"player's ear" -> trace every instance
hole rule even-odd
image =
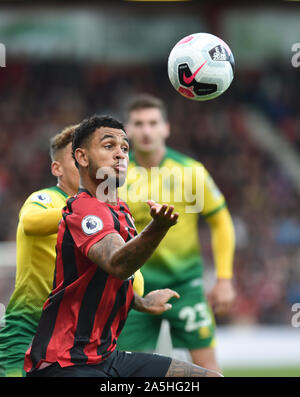
[[[86,154],[86,152],[84,148],[77,148],[75,151],[75,157],[78,164],[83,167],[87,167],[88,165],[88,158]]]
[[[53,162],[52,160],[51,167],[51,171],[53,176],[57,177],[61,177],[63,173],[62,171],[62,167],[60,162],[55,160]]]
[[[128,120],[124,126],[126,133],[129,139],[131,139],[131,132],[130,123]]]

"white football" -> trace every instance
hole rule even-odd
[[[208,33],[196,33],[185,37],[176,44],[171,51],[168,60],[168,75],[171,82],[175,89],[183,96],[193,100],[200,101],[210,100],[219,96],[227,90],[233,80],[234,72],[234,58],[231,50],[225,42],[216,36]]]

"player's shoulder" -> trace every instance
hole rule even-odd
[[[88,213],[92,211],[96,212],[101,211],[105,211],[109,210],[108,205],[104,202],[100,200],[96,197],[91,195],[86,189],[80,189],[77,194],[69,198],[66,203],[65,211],[67,211],[70,213],[82,213],[80,214]]]
[[[65,201],[68,196],[62,190],[55,186],[51,187],[43,188],[42,189],[35,191],[29,195],[27,199],[25,201],[23,206],[27,205],[31,203],[38,205],[45,208],[52,207],[54,207],[59,204],[60,206],[63,201]]]
[[[64,220],[69,227],[70,228],[75,229],[81,228],[85,235],[90,235],[102,230],[104,224],[109,224],[113,223],[113,216],[107,204],[96,197],[91,195],[86,189],[80,189],[78,193],[67,200],[66,206],[63,209],[63,216]]]
[[[205,179],[209,174],[205,166],[201,161],[197,160],[189,155],[184,154],[168,147],[167,150],[166,157],[164,163],[164,165],[168,166],[174,169],[174,167],[178,167],[182,169],[186,167],[188,168],[197,169],[196,174],[199,169],[201,173],[201,175],[203,175]]]
[[[179,165],[180,166],[202,166],[203,168],[203,164],[189,155],[180,152],[172,148],[168,147],[166,149],[165,161],[167,161],[175,163]]]
[[[188,155],[179,152],[175,150],[168,147],[167,150],[167,159],[169,159],[169,164],[166,160],[164,164],[170,165],[172,168],[180,165],[182,169],[186,167],[196,170],[192,175],[193,180],[199,176],[204,180],[205,185],[208,184],[215,188],[215,184],[214,183],[210,172],[202,162]]]

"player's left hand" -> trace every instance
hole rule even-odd
[[[149,293],[145,296],[144,297],[144,301],[145,311],[150,314],[159,315],[172,308],[172,305],[169,303],[167,303],[170,299],[174,297],[178,299],[180,297],[178,293],[176,291],[166,288],[167,289],[162,289],[154,290]]]
[[[209,293],[207,297],[208,302],[211,307],[216,314],[226,314],[229,312],[233,305],[236,294],[232,282],[232,280],[228,279],[218,279],[215,285]]]
[[[178,212],[173,213],[174,207],[173,205],[168,206],[168,204],[162,204],[162,205],[152,200],[148,200],[147,203],[150,209],[150,214],[154,221],[157,226],[158,224],[160,228],[169,228],[176,224],[178,220],[179,214]]]

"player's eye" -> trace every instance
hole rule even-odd
[[[123,146],[125,147],[122,147],[122,149],[126,154],[129,150],[130,149],[126,146]]]
[[[108,149],[112,148],[112,145],[111,144],[107,144],[103,146],[105,147],[104,148]]]

